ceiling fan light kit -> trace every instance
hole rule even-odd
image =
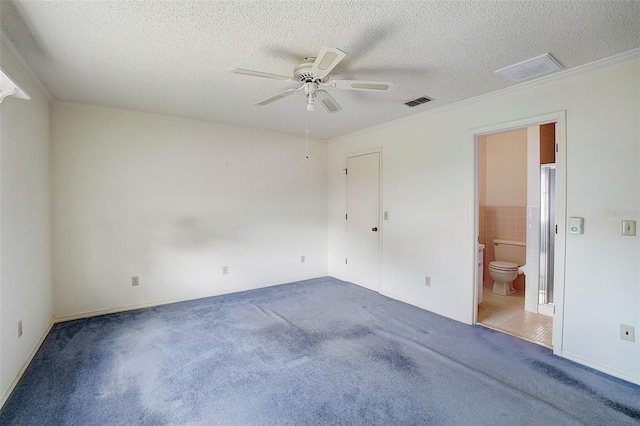
[[[307,101],[307,111],[314,111],[317,99],[329,113],[339,112],[342,108],[324,88],[343,90],[376,91],[389,91],[394,89],[394,83],[382,81],[346,80],[328,80],[328,75],[347,54],[338,48],[323,46],[316,57],[307,57],[294,69],[292,77],[258,71],[236,68],[227,70],[232,73],[272,79],[288,82],[294,82],[302,85],[296,89],[288,89],[255,103],[255,105],[262,106],[298,92],[303,91]]]

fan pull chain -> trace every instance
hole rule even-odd
[[[309,157],[309,111],[307,111],[306,114],[306,127],[305,131],[306,135],[306,156],[307,160]]]

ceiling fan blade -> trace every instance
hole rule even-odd
[[[254,105],[266,105],[270,103],[280,99],[287,96],[291,95],[297,91],[299,89],[289,89],[272,96],[255,103]]]
[[[324,46],[320,50],[310,70],[311,73],[314,74],[320,78],[325,78],[346,55],[346,53],[336,48]]]
[[[342,108],[328,92],[320,89],[317,93],[316,98],[327,110],[327,111],[331,113],[340,111]]]
[[[233,73],[260,77],[273,79],[281,81],[293,81],[292,77],[290,77],[274,74],[257,71],[237,68],[230,68],[227,72]]]
[[[323,84],[337,89],[346,90],[353,90],[376,91],[387,91],[395,89],[395,84],[393,82],[379,81],[372,81],[350,80],[336,80]]]

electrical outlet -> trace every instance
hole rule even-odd
[[[389,220],[389,212],[387,211],[385,211],[383,215],[384,220]]]
[[[228,274],[228,268],[227,266],[223,266],[222,269],[222,274],[224,275]]]
[[[427,276],[425,276],[425,286],[430,287],[431,285],[431,278]]]
[[[302,255],[301,258],[301,263],[305,263],[306,259],[304,255]]]
[[[635,342],[635,328],[632,326],[621,324],[620,327],[620,338],[627,341],[631,342]]]
[[[139,276],[132,276],[132,286],[138,286],[139,284]]]
[[[20,338],[22,336],[23,332],[22,324],[22,320],[21,319],[18,323],[18,338]]]

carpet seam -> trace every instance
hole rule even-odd
[[[497,383],[515,391],[520,394],[530,397],[546,405],[554,408],[560,412],[566,415],[573,420],[580,421],[580,420],[564,410],[547,401],[541,399],[536,396],[517,388],[510,384],[502,381],[478,370],[468,365],[447,356],[408,337],[399,335],[394,335],[393,333],[382,331],[382,334],[388,334],[404,340],[412,344],[428,351],[457,365],[461,366],[466,370],[477,376],[483,377],[493,382]]]

